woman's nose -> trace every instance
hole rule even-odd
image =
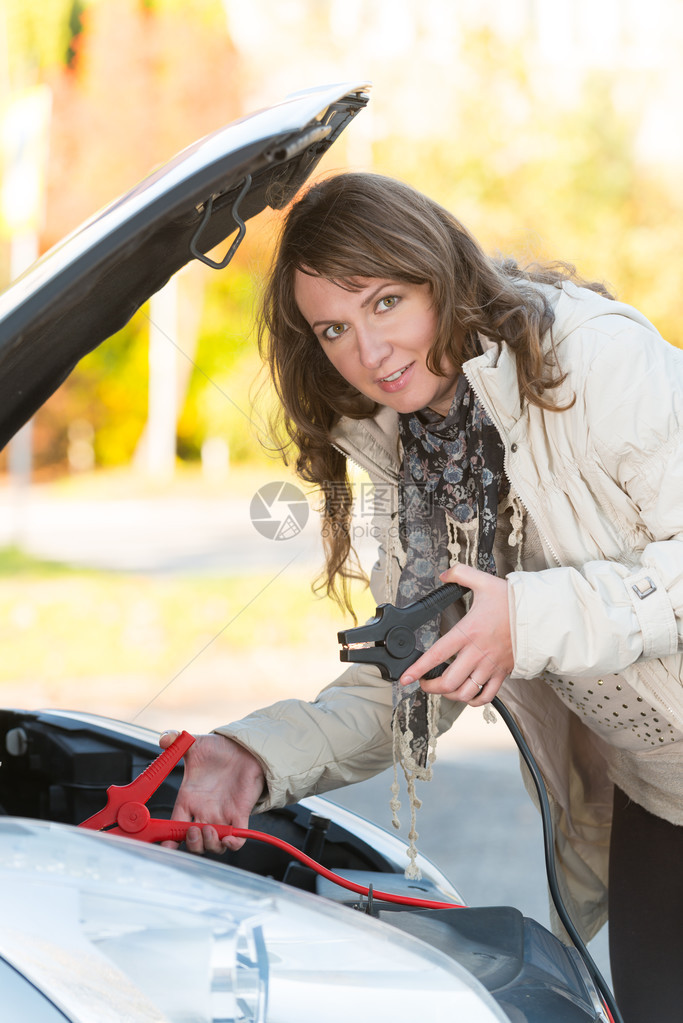
[[[357,340],[360,363],[366,368],[371,369],[377,369],[391,353],[393,349],[391,343],[384,336],[382,331],[367,327],[357,328]]]

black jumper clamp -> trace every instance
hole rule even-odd
[[[378,605],[374,617],[364,625],[338,632],[338,641],[342,646],[340,661],[376,665],[384,679],[395,681],[424,653],[416,647],[415,629],[432,619],[469,591],[453,582],[444,585],[417,601],[401,608],[387,603]],[[447,666],[445,662],[426,673],[423,677],[429,679],[440,676]]]

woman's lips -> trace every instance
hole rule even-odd
[[[415,363],[412,363],[407,366],[403,367],[384,377],[377,380],[378,386],[384,391],[388,393],[393,393],[403,388],[408,383],[413,371]]]

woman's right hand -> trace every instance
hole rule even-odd
[[[230,825],[240,828],[248,827],[249,815],[261,795],[265,781],[263,771],[257,759],[244,748],[221,734],[198,735],[184,756],[185,771],[172,814],[174,820],[203,822],[209,827],[188,829],[185,841],[187,849],[194,853],[212,852],[221,853],[227,848],[235,851],[243,845],[245,839],[230,837],[220,839],[213,825]],[[164,750],[177,738],[179,732],[167,731],[160,736],[159,743]],[[166,847],[177,848],[179,843],[165,842]]]

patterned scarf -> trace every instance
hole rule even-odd
[[[404,607],[442,585],[438,575],[450,566],[449,538],[455,541],[457,524],[476,523],[477,540],[475,556],[472,561],[475,567],[492,574],[496,571],[493,553],[499,499],[510,489],[503,471],[504,446],[496,428],[471,388],[465,375],[461,373],[448,415],[444,418],[428,409],[399,416],[399,432],[403,446],[403,484],[400,488],[399,507],[401,540],[407,558],[399,582],[397,604]],[[428,700],[417,684],[405,690],[394,684],[394,705],[412,734],[410,745],[415,762],[424,768],[428,754]],[[439,637],[439,620],[432,620],[421,627],[417,634],[418,649],[427,650]]]

